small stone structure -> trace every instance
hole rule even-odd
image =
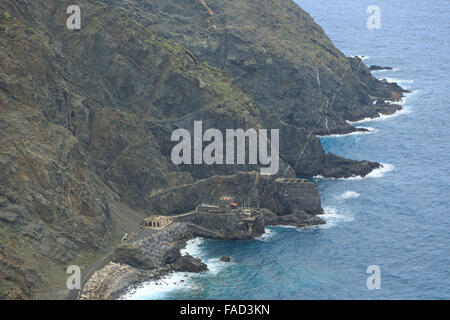
[[[193,211],[178,215],[173,216],[155,215],[150,216],[143,220],[143,225],[148,228],[156,230],[162,230],[180,218],[192,215],[209,213],[214,214],[236,214],[241,217],[239,224],[246,224],[247,230],[251,233],[253,230],[253,226],[257,216],[253,215],[254,211],[252,208],[244,207],[238,207],[238,203],[232,202],[234,198],[228,197],[221,197],[218,204],[207,204],[203,203],[197,206],[195,210]]]
[[[154,215],[155,216],[150,216],[146,218],[143,222],[144,226],[154,229],[163,229],[172,223],[173,221],[172,217],[168,216]]]
[[[245,217],[241,219],[241,221],[247,224],[247,228],[250,233],[253,232],[253,224],[256,219],[256,216],[251,216],[253,217]]]

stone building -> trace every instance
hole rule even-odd
[[[150,216],[146,218],[143,222],[144,226],[155,229],[162,229],[166,227],[172,223],[173,221],[171,217],[167,216],[164,216],[156,215],[154,216]]]

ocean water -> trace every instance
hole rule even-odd
[[[371,133],[321,138],[326,150],[349,158],[374,160],[385,164],[384,169],[375,171],[365,179],[320,179],[319,184],[327,225],[306,229],[270,227],[262,238],[251,241],[218,241],[197,239],[189,243],[186,251],[206,261],[211,271],[205,274],[173,274],[157,283],[151,282],[128,294],[125,298],[140,299],[450,299],[450,162],[448,158],[450,145],[450,80],[450,2],[446,0],[371,1],[357,0],[323,1],[296,1],[321,25],[337,47],[347,55],[364,55],[366,65],[392,66],[395,70],[374,72],[377,77],[395,81],[413,92],[405,97],[404,110],[393,116],[362,122],[356,125],[371,128]],[[367,6],[377,4],[381,10],[381,30],[366,29]],[[369,265],[378,265],[381,271],[381,289],[368,290],[366,283],[369,274],[365,272]],[[222,255],[229,255],[233,262],[229,264],[218,261]]]

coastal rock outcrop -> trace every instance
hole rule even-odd
[[[136,239],[134,241],[120,245],[115,251],[111,261],[118,263],[126,264],[139,269],[154,269],[167,266],[175,262],[181,255],[179,251],[185,245],[185,241],[194,237],[194,234],[188,226],[182,223],[175,223],[160,231],[148,230],[147,234],[143,235],[142,239]]]
[[[377,163],[368,161],[356,161],[340,157],[330,152],[327,154],[323,165],[319,171],[319,175],[323,177],[330,178],[346,178],[358,176],[364,176],[368,173],[380,167],[381,165]]]
[[[393,68],[391,67],[384,67],[376,65],[371,65],[369,68],[370,71],[385,70],[393,70]]]
[[[187,254],[178,258],[171,266],[174,271],[195,272],[201,272],[206,271],[208,270],[207,266],[203,263],[202,263],[200,259],[196,258],[193,257],[188,254]]]

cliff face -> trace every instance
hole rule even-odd
[[[152,207],[155,213],[173,215],[192,210],[195,208],[198,203],[213,203],[224,194],[233,197],[235,201],[242,203],[255,208],[264,208],[269,209],[278,215],[285,215],[295,213],[301,213],[315,215],[323,213],[317,185],[309,181],[292,178],[282,178],[274,179],[271,177],[261,175],[255,172],[241,172],[235,175],[219,176],[214,176],[203,180],[199,180],[192,184],[177,187],[153,194],[148,200],[148,204]]]
[[[354,120],[388,110],[383,100],[402,90],[374,79],[359,60],[345,58],[306,13],[289,1],[107,1],[79,0],[77,4],[82,8],[82,27],[80,31],[69,31],[65,25],[68,0],[47,1],[2,0],[0,7],[0,298],[24,298],[59,284],[66,275],[63,266],[93,254],[105,252],[122,233],[136,227],[135,218],[159,211],[175,212],[207,200],[214,200],[223,192],[232,192],[255,205],[269,208],[279,216],[297,215],[295,219],[306,221],[321,211],[317,185],[306,183],[299,198],[280,197],[291,189],[269,177],[255,181],[256,174],[237,174],[237,172],[258,170],[257,166],[175,166],[170,160],[171,148],[170,133],[177,128],[191,128],[194,120],[203,120],[204,128],[280,128],[280,176],[345,176],[368,173],[377,163],[352,161],[325,154],[315,134],[355,130],[345,120]],[[175,196],[161,203],[158,197],[171,191]]]
[[[158,0],[127,1],[114,0],[108,2],[118,11],[127,13],[130,17],[167,38],[173,39],[187,47],[199,58],[213,65],[230,72],[233,78],[257,103],[260,108],[266,124],[273,126],[273,120],[282,121],[277,126],[290,125],[311,130],[317,134],[346,133],[356,129],[345,121],[377,116],[379,111],[388,112],[393,108],[384,104],[385,109],[372,106],[376,98],[395,99],[394,91],[399,88],[385,88],[381,82],[371,76],[369,69],[357,58],[347,58],[333,45],[320,26],[316,24],[310,16],[291,0],[269,1],[244,0],[228,1],[217,0],[197,1]]]
[[[376,116],[380,113],[393,113],[401,107],[385,101],[398,101],[403,90],[394,84],[383,83],[371,76],[369,69],[357,58],[346,58],[331,42],[322,30],[307,13],[291,0],[273,1],[251,1],[247,0],[227,1],[216,0],[200,1],[153,0],[131,1],[112,0],[107,4],[120,12],[124,12],[132,19],[163,36],[181,43],[203,61],[230,72],[232,78],[256,103],[261,115],[260,119],[264,127],[282,129],[282,158],[293,168],[298,176],[312,176],[317,175],[337,177],[337,172],[343,172],[344,176],[364,175],[372,170],[373,164],[358,164],[354,162],[339,162],[339,170],[321,170],[325,166],[330,167],[338,165],[333,158],[326,157],[315,134],[347,133],[358,130],[347,122]]]

